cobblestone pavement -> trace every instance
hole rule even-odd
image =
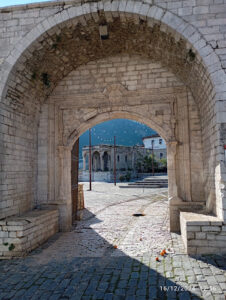
[[[95,183],[91,192],[86,191],[89,185],[84,184],[86,207],[82,221],[77,222],[71,232],[57,234],[46,243],[25,258],[8,261],[0,261],[0,299],[106,299],[124,299],[128,300],[157,299],[225,299],[226,289],[226,257],[215,255],[208,256],[190,257],[185,255],[179,234],[170,234],[168,230],[168,220],[167,189],[121,189],[110,184]],[[156,257],[160,250],[165,247],[168,253],[164,258],[158,255],[160,262],[156,261]],[[145,216],[137,217],[133,216],[135,212]]]

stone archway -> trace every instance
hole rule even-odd
[[[69,190],[65,182],[70,182],[70,176],[67,172],[71,143],[90,125],[117,114],[126,115],[148,123],[162,135],[166,137],[171,154],[171,169],[177,184],[172,185],[172,191],[175,207],[180,206],[180,198],[190,205],[204,199],[208,211],[216,214],[221,220],[225,217],[224,200],[221,192],[224,180],[223,173],[225,168],[223,160],[219,158],[224,154],[223,145],[225,141],[225,128],[220,109],[216,104],[218,100],[225,100],[223,93],[226,80],[217,55],[194,26],[168,11],[159,7],[134,1],[127,3],[114,1],[110,3],[86,3],[82,5],[68,7],[42,21],[21,39],[2,63],[1,79],[1,107],[5,114],[9,111],[12,122],[1,129],[4,135],[1,139],[4,145],[3,154],[4,184],[7,180],[8,171],[15,181],[22,180],[22,184],[16,186],[15,193],[8,192],[3,195],[2,217],[25,212],[36,204],[57,203],[60,208],[62,230],[67,230],[70,225],[70,203]],[[127,63],[132,56],[142,58],[154,73],[155,65],[165,68],[163,77],[147,73],[135,74],[142,70],[131,64],[129,69],[119,71],[120,66],[108,66],[107,74],[125,73],[117,77],[117,81],[105,81],[105,86],[98,90],[95,85],[95,73],[90,72],[92,78],[79,86],[80,94],[76,86],[76,77],[71,85],[73,98],[66,93],[62,104],[61,94],[57,96],[55,92],[61,83],[74,70],[81,71],[78,77],[87,75],[83,65],[92,69],[97,61],[116,57],[126,55]],[[99,25],[101,21],[106,21],[110,35],[108,40],[100,42]],[[17,151],[16,159],[9,160],[8,144],[13,144]],[[202,181],[198,186],[203,190],[196,190],[192,181]],[[167,73],[172,80],[170,87],[167,79]],[[92,100],[86,91],[92,91]],[[202,170],[201,176],[197,176],[197,170]],[[19,172],[23,172],[23,177],[19,176]],[[134,79],[133,75],[142,77]],[[173,212],[178,215],[178,209]]]
[[[84,109],[84,116],[79,115],[79,117],[83,117],[85,121],[81,122],[80,126],[74,131],[74,130],[69,134],[67,142],[68,147],[63,148],[67,151],[70,152],[71,145],[73,144],[75,137],[76,139],[75,133],[80,135],[84,132],[89,128],[101,122],[117,118],[123,118],[132,119],[144,123],[160,133],[166,141],[168,149],[168,154],[169,162],[168,166],[169,182],[169,197],[172,203],[176,200],[179,200],[178,193],[177,182],[177,178],[180,174],[176,174],[176,155],[177,151],[178,143],[176,139],[173,135],[174,126],[171,122],[173,116],[172,107],[175,99],[172,99],[169,94],[167,99],[165,96],[161,103],[161,101],[157,100],[154,103],[150,102],[150,109],[147,110],[146,104],[142,107],[141,105],[139,108],[141,113],[137,113],[137,106],[133,106],[131,112],[128,108],[124,108],[120,111],[116,105],[116,112],[113,106],[110,112],[107,107],[107,112],[100,113],[96,112],[96,115],[92,115],[90,119],[87,118],[87,113],[90,117],[90,108],[88,113]],[[165,104],[164,114],[166,118],[171,121],[164,123],[162,117],[152,115],[152,119],[146,117],[145,114],[149,114],[148,110],[149,111],[155,109],[155,111],[158,111],[159,104],[162,109]],[[171,230],[179,230],[179,225],[178,214],[177,217],[171,219]],[[190,206],[194,203],[191,203],[189,186],[187,188],[186,200],[189,200],[188,205]],[[65,182],[61,185],[66,187],[67,183]],[[182,147],[180,151],[184,151],[184,147]],[[74,115],[72,120],[76,121]],[[180,122],[184,122],[184,117]],[[188,181],[189,177],[186,177],[186,181]],[[62,178],[67,178],[67,176],[63,176]],[[177,202],[176,207],[180,204]],[[73,128],[73,121],[71,124]],[[59,95],[58,91],[55,92]],[[158,91],[158,97],[159,95],[159,89]],[[153,96],[157,98],[157,95]],[[183,132],[185,138],[185,132]],[[182,176],[188,176],[185,174]],[[67,160],[67,155],[65,157]],[[64,172],[66,170],[64,167]],[[65,190],[64,194],[67,192]],[[54,94],[52,98],[54,98]]]

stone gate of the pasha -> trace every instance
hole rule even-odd
[[[65,231],[70,230],[72,221],[71,178],[71,151],[78,137],[89,128],[101,122],[116,118],[125,118],[140,121],[157,131],[165,140],[167,144],[169,187],[170,231],[181,231],[188,254],[226,252],[226,73],[226,1],[203,0],[175,1],[157,0],[135,1],[131,0],[95,1],[84,1],[68,0],[11,7],[0,9],[0,207],[0,256],[19,256],[34,248],[59,229]],[[15,248],[10,252],[5,243],[13,244]]]

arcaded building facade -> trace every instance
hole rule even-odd
[[[138,167],[136,165],[138,160],[141,159],[147,155],[150,155],[151,153],[150,149],[146,149],[145,147],[139,146],[121,146],[117,145],[114,150],[114,146],[110,145],[104,145],[95,145],[91,147],[91,155],[92,159],[91,162],[92,166],[92,170],[96,172],[101,171],[112,171],[114,168],[114,155],[115,157],[115,163],[116,169],[121,170],[134,170]],[[83,164],[83,170],[89,170],[89,146],[85,146],[82,150]],[[154,155],[160,154],[154,152]]]
[[[10,252],[0,242],[0,256],[17,256],[31,249],[59,229],[63,231],[70,230],[72,222],[72,176],[71,171],[74,145],[81,134],[98,123],[116,118],[126,118],[143,122],[161,135],[166,142],[168,167],[169,185],[170,231],[181,231],[188,253],[223,253],[226,248],[226,168],[225,155],[226,135],[226,40],[225,32],[226,21],[226,2],[211,0],[171,1],[167,0],[135,1],[131,0],[91,1],[65,0],[0,9],[0,229],[0,239],[6,241],[14,238],[15,249]],[[29,224],[33,224],[35,235],[29,236]],[[45,207],[45,210],[36,211],[34,216],[34,207]],[[42,231],[37,229],[40,223],[43,227]]]

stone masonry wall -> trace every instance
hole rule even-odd
[[[35,210],[22,215],[21,217],[10,217],[0,221],[0,258],[8,258],[21,256],[25,255],[40,245],[56,232],[58,232],[58,210],[54,209],[45,209],[43,210]]]
[[[226,223],[222,221],[218,218],[213,216],[196,214],[197,213],[180,212],[180,224],[182,237],[187,253],[191,255],[201,254],[205,254],[218,253],[216,254],[226,253],[225,245],[226,237]]]
[[[182,18],[190,24],[197,28],[209,43],[209,46],[214,48],[222,63],[222,67],[226,69],[226,58],[225,27],[226,23],[225,19],[226,15],[226,6],[224,0],[182,0],[178,1],[160,0],[152,0],[150,4],[156,5]],[[79,4],[81,1],[75,1],[68,0],[64,1],[61,1],[49,3],[39,3],[10,7],[1,9],[0,22],[1,37],[0,48],[1,58],[7,57],[7,56],[11,49],[15,46],[17,42],[39,23],[48,17],[60,11],[70,5]],[[143,3],[150,3],[150,1],[143,1]]]

